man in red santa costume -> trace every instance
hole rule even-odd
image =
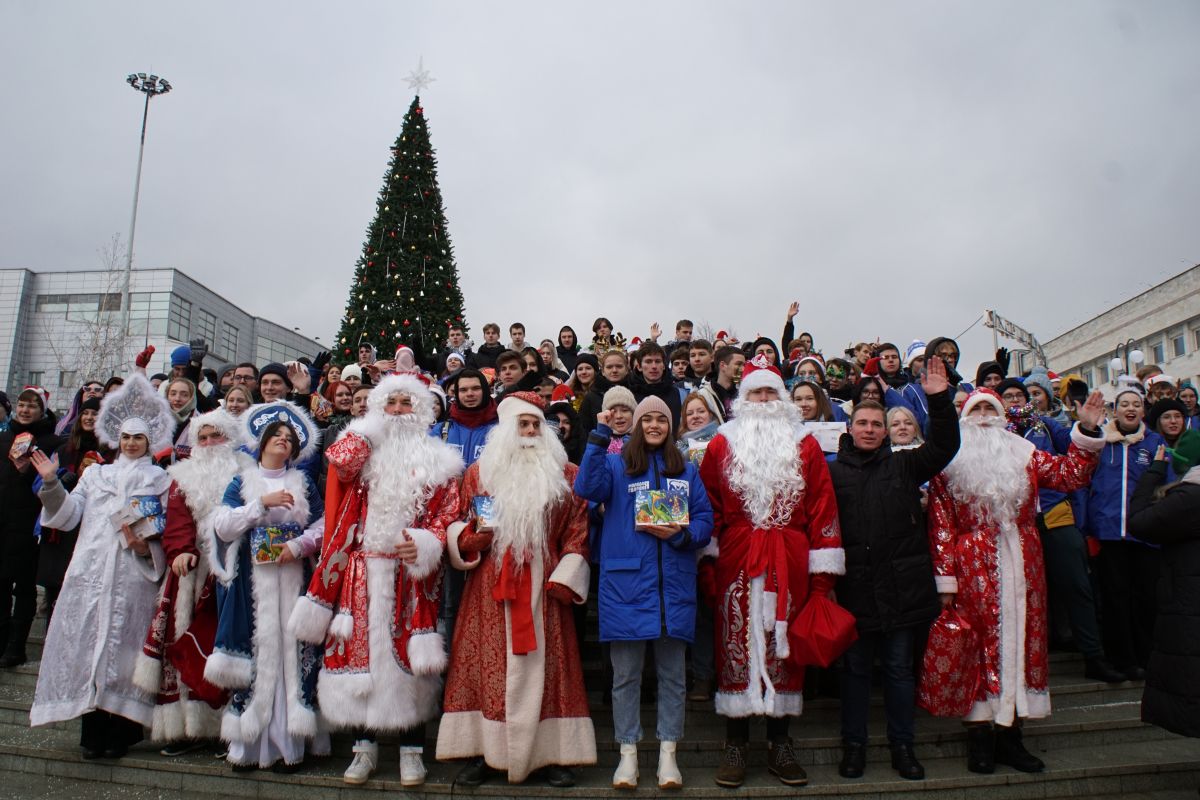
[[[1038,450],[1027,440],[1006,430],[1005,410],[1000,396],[987,388],[975,390],[964,403],[960,418],[961,446],[952,463],[930,483],[928,513],[936,583],[944,608],[952,605],[980,637],[980,680],[975,702],[963,720],[968,726],[968,770],[990,774],[999,762],[1029,773],[1043,770],[1044,763],[1024,749],[1020,720],[1050,715],[1048,683],[1046,585],[1041,543],[1036,523],[1038,490],[1046,487],[1066,493],[1088,485],[1104,443],[1099,427],[1104,411],[1102,395],[1096,391],[1076,410],[1079,421],[1071,433],[1072,445],[1061,457]],[[925,694],[938,698],[938,686],[927,686]]]
[[[190,457],[167,468],[172,480],[168,494],[167,513],[162,543],[170,569],[160,591],[159,601],[136,666],[134,682],[141,689],[157,696],[151,731],[152,740],[170,742],[161,752],[165,755],[180,755],[202,746],[204,739],[216,739],[220,732],[221,714],[229,693],[203,679],[203,671],[213,646],[218,618],[212,566],[214,534],[209,523],[210,513],[221,503],[225,490],[234,476],[253,464],[253,459],[236,449],[241,442],[243,426],[222,408],[193,418],[189,426]],[[224,572],[234,569],[231,562]]]
[[[348,784],[363,784],[378,765],[378,733],[399,733],[401,784],[412,787],[424,783],[424,723],[436,716],[446,658],[443,637],[436,631],[446,527],[459,516],[458,477],[463,469],[459,451],[428,435],[434,419],[434,400],[423,378],[412,372],[385,376],[369,393],[367,414],[351,423],[326,453],[330,466],[326,503],[326,527],[321,562],[289,622],[299,640],[327,643],[317,689],[323,718],[331,727],[356,731],[355,757],[343,777]]]
[[[468,571],[455,629],[437,749],[437,759],[472,758],[456,778],[459,785],[478,786],[494,770],[506,771],[509,783],[523,782],[532,771],[543,768],[546,781],[558,788],[575,784],[570,766],[596,763],[595,737],[583,681],[571,605],[585,602],[589,585],[587,503],[571,491],[578,468],[570,463],[558,438],[544,423],[544,401],[534,392],[507,393],[498,407],[499,423],[489,436],[480,459],[466,471],[462,486],[463,518],[469,517],[475,497],[491,498],[492,522],[477,518],[453,526],[447,539],[450,564]]]
[[[787,785],[804,785],[808,778],[796,758],[789,732],[789,718],[801,714],[804,667],[789,661],[788,628],[811,594],[827,594],[845,568],[834,490],[821,446],[805,430],[797,408],[788,400],[779,370],[760,355],[746,364],[734,409],[734,420],[721,427],[709,445],[700,471],[714,509],[718,673],[717,712],[727,718],[725,750],[715,778],[719,785],[733,787],[744,782],[750,716],[767,716],[768,770]]]

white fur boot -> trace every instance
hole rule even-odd
[[[637,744],[620,744],[620,760],[612,780],[613,788],[622,789],[636,789],[639,778]]]
[[[683,785],[683,780],[676,762],[676,742],[662,741],[660,745],[660,749],[657,776],[660,789],[680,789]]]
[[[426,769],[423,763],[423,746],[405,746],[401,745],[399,749],[401,784],[405,786],[416,786],[424,783],[426,776]]]
[[[378,746],[376,742],[367,740],[357,740],[353,747],[354,758],[344,774],[343,779],[346,784],[357,785],[364,784],[376,769],[378,762]]]

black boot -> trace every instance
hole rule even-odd
[[[1102,657],[1086,659],[1084,676],[1089,679],[1111,683],[1120,683],[1126,680],[1126,675]]]
[[[913,745],[909,743],[892,743],[891,748],[891,760],[892,766],[903,779],[910,780],[921,780],[925,778],[925,769],[916,758]]]
[[[990,723],[969,725],[967,730],[968,748],[967,767],[969,771],[982,774],[990,774],[994,772],[996,760],[995,754],[996,748],[996,742],[995,731]]]
[[[1028,752],[1023,743],[1020,725],[1014,725],[1009,727],[997,726],[996,731],[995,762],[1010,766],[1019,771],[1029,773],[1036,773],[1045,770],[1045,764],[1040,759]]]
[[[7,642],[0,660],[0,668],[11,668],[27,663],[26,644],[33,620],[12,620]]]
[[[866,757],[865,745],[847,741],[843,743],[843,755],[838,768],[839,775],[844,778],[853,779],[862,777],[865,771]]]

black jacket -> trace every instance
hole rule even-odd
[[[1157,593],[1158,611],[1153,634],[1153,643],[1142,701],[1142,719],[1172,732],[1191,737],[1200,737],[1200,483],[1180,483],[1170,488],[1159,502],[1153,502],[1154,491],[1165,479],[1167,462],[1155,461],[1141,476],[1131,502],[1127,529],[1131,536],[1163,547]]]
[[[48,411],[41,419],[26,426],[12,419],[8,431],[0,433],[0,563],[13,559],[26,558],[36,554],[36,541],[34,537],[34,525],[43,506],[32,488],[38,474],[31,464],[23,472],[17,470],[9,456],[14,440],[18,434],[26,432],[32,434],[34,443],[44,454],[52,455],[64,441],[53,433],[58,419],[52,412]]]
[[[611,383],[602,373],[597,372],[592,386],[584,397],[579,410],[579,424],[582,438],[585,442],[587,436],[596,426],[596,417],[603,409],[603,397],[606,392],[615,385],[620,385],[630,389],[630,378],[629,374],[617,384]]]
[[[849,433],[842,436],[837,457],[829,466],[837,499],[847,573],[838,580],[836,591],[838,602],[856,616],[859,632],[883,632],[928,623],[937,616],[940,606],[936,588],[920,488],[949,464],[959,448],[959,426],[948,390],[929,397],[930,438],[917,449],[892,451],[886,443],[877,451],[865,453],[856,448]]]
[[[640,373],[632,373],[629,377],[629,387],[638,403],[650,396],[656,396],[663,400],[671,411],[672,430],[678,431],[680,422],[681,406],[680,394],[669,372],[665,372],[659,381],[655,383],[648,383]]]
[[[499,343],[489,345],[485,343],[479,346],[478,350],[474,353],[474,357],[476,368],[481,369],[490,368],[494,369],[496,365],[496,360],[500,354],[504,352],[507,348]]]

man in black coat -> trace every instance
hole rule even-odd
[[[38,554],[38,543],[34,536],[35,523],[41,511],[41,503],[32,487],[38,475],[29,458],[34,447],[51,455],[63,441],[55,435],[56,416],[47,407],[47,396],[39,387],[27,387],[19,394],[9,429],[0,434],[0,643],[3,647],[0,666],[11,667],[26,662],[25,645],[36,613],[37,597],[36,581]]]
[[[669,373],[665,351],[656,342],[645,342],[638,350],[635,357],[641,368],[641,372],[630,374],[629,387],[638,403],[650,396],[655,396],[663,400],[671,411],[673,431],[679,429],[681,409],[680,394]]]
[[[939,358],[930,356],[921,384],[929,403],[929,439],[917,449],[893,451],[888,443],[885,411],[878,403],[868,400],[857,405],[830,472],[837,499],[847,568],[836,586],[837,601],[856,617],[859,638],[846,653],[842,681],[842,730],[844,753],[838,772],[849,779],[864,773],[871,672],[874,655],[879,654],[885,674],[885,706],[893,766],[904,779],[922,779],[925,771],[913,752],[915,696],[913,654],[918,630],[927,625],[939,614],[940,604],[936,589],[920,488],[948,465],[959,448],[959,426],[951,399],[945,366]]]

